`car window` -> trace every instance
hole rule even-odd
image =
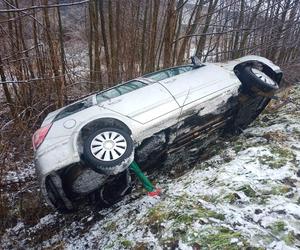
[[[146,78],[149,78],[156,81],[159,81],[170,77],[169,72],[170,74],[169,70],[164,70],[166,71],[154,73],[149,76],[146,76]]]
[[[185,66],[176,67],[168,69],[167,69],[160,71],[148,74],[142,77],[153,79],[151,80],[159,81],[163,80],[167,78],[171,77],[184,73],[193,69],[193,67],[189,65]]]
[[[98,104],[109,99],[111,99],[122,95],[128,93],[132,91],[140,88],[146,86],[146,84],[142,82],[134,80],[129,82],[128,82],[105,91],[100,93],[96,95],[97,102]]]
[[[92,106],[93,104],[92,96],[84,99],[69,105],[64,108],[57,114],[53,120],[53,122],[61,119],[68,116],[83,110],[87,108]]]
[[[186,66],[184,67],[178,67],[179,73],[180,74],[184,73],[193,69],[195,68],[192,66]]]

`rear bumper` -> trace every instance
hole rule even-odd
[[[35,160],[36,171],[39,177],[47,176],[49,174],[54,171],[56,171],[65,167],[72,164],[80,161],[80,157],[78,153],[73,150],[73,147],[69,139],[65,139],[67,140],[62,141],[58,144],[53,145],[51,146],[45,147],[41,150],[36,151]]]
[[[41,191],[47,203],[53,207],[57,207],[49,197],[49,186],[47,186],[47,182],[52,182],[60,196],[64,197],[63,200],[65,205],[68,209],[72,209],[71,201],[67,198],[62,187],[62,182],[60,177],[56,172],[63,169],[66,167],[80,162],[80,158],[78,153],[74,151],[72,146],[69,140],[65,140],[56,145],[51,146],[42,148],[37,150],[35,157],[35,166],[41,189]]]

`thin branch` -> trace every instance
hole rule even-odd
[[[185,38],[194,37],[208,36],[213,35],[218,35],[230,33],[239,31],[248,30],[253,30],[251,29],[243,28],[245,29],[235,29],[226,31],[218,32],[205,33],[199,34],[194,34],[182,36],[172,42],[173,43],[174,43]]]
[[[75,2],[71,3],[59,4],[48,5],[32,6],[27,8],[15,9],[8,9],[0,10],[0,13],[19,12],[23,12],[24,11],[36,9],[53,8],[69,6],[72,6],[82,4],[88,3],[91,0],[85,0],[83,1]]]
[[[19,80],[13,81],[15,80],[10,81],[0,82],[0,84],[10,84],[27,83],[36,81],[51,80],[56,79],[66,75],[68,74],[62,74],[60,75],[51,77],[43,78],[28,79],[26,80]]]
[[[22,17],[28,16],[33,19],[41,26],[44,28],[45,28],[47,27],[43,27],[45,26],[34,17],[28,13],[24,12],[26,11],[21,11],[25,16]],[[4,0],[4,2],[15,10],[18,10],[18,8],[10,3],[8,1]]]

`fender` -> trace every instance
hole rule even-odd
[[[280,67],[276,65],[271,61],[268,59],[264,57],[253,55],[250,55],[242,57],[241,58],[230,61],[223,63],[219,63],[220,66],[226,69],[231,71],[234,70],[234,67],[239,64],[248,61],[258,61],[270,67],[273,71],[277,73],[281,72]]]
[[[101,113],[101,115],[97,115],[90,117],[89,118],[89,119],[83,122],[78,126],[77,126],[76,130],[72,132],[71,138],[74,152],[79,152],[79,142],[82,128],[89,124],[90,123],[96,120],[103,119],[112,119],[120,121],[122,123],[126,124],[126,125],[130,131],[134,131],[136,128],[135,123],[138,123],[133,120],[127,117],[122,116],[115,112],[111,111],[106,113]]]

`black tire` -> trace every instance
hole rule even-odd
[[[96,203],[98,204],[99,208],[107,208],[115,204],[124,198],[124,196],[130,193],[131,193],[132,189],[131,178],[129,170],[128,169],[115,176],[103,186],[95,192]]]
[[[71,205],[73,206],[72,208],[68,208],[65,203],[63,198],[62,198],[60,193],[58,191],[56,186],[50,176],[49,175],[46,179],[46,188],[48,196],[48,198],[51,202],[55,208],[55,209],[61,213],[66,214],[74,212],[76,209],[74,206],[74,204]]]
[[[271,99],[267,97],[258,96],[250,98],[245,102],[240,104],[239,110],[238,111],[235,116],[233,126],[230,123],[231,131],[235,134],[240,134],[243,130],[247,128],[247,126],[253,122],[264,109],[266,107],[270,100]]]
[[[119,128],[111,127],[102,128],[89,135],[84,142],[83,149],[83,159],[88,167],[92,168],[96,172],[108,175],[115,175],[123,171],[128,168],[134,157],[134,151],[133,142],[129,134],[124,130]],[[99,148],[103,147],[103,150],[99,152],[92,152],[92,147],[96,146],[91,144],[96,142],[95,141],[99,142]],[[113,141],[113,136],[112,136],[116,134],[120,135],[121,140],[125,140],[124,144],[117,145],[117,143],[124,143],[117,141],[119,137]],[[107,141],[111,141],[115,142],[110,150],[104,147],[104,144],[109,142]],[[111,137],[112,138],[104,139],[103,137],[103,143],[98,140],[99,136],[105,135],[109,137],[111,132]],[[118,154],[118,158],[112,157],[111,150],[114,154],[114,155]],[[119,147],[126,144],[125,150]],[[119,156],[120,151],[122,152]],[[109,157],[106,155],[109,154]],[[106,153],[102,152],[106,151]]]
[[[272,93],[279,89],[278,83],[276,81],[276,75],[274,71],[267,66],[265,65],[259,65],[262,70],[257,68],[254,63],[245,63],[247,64],[242,64],[235,67],[235,72],[237,76],[242,83],[243,86],[246,91],[250,91],[254,92],[261,91],[267,93]],[[253,71],[260,72],[258,73],[262,76],[260,78],[257,73]]]
[[[68,197],[72,198],[76,198],[80,196],[82,196],[95,190],[99,188],[108,178],[108,176],[101,174],[97,173],[90,168],[84,167],[80,165],[75,165],[77,166],[72,166],[65,170],[63,180],[63,187]],[[83,181],[85,180],[90,180],[89,182]],[[81,179],[82,181],[79,180]],[[79,187],[77,186],[80,185]]]

